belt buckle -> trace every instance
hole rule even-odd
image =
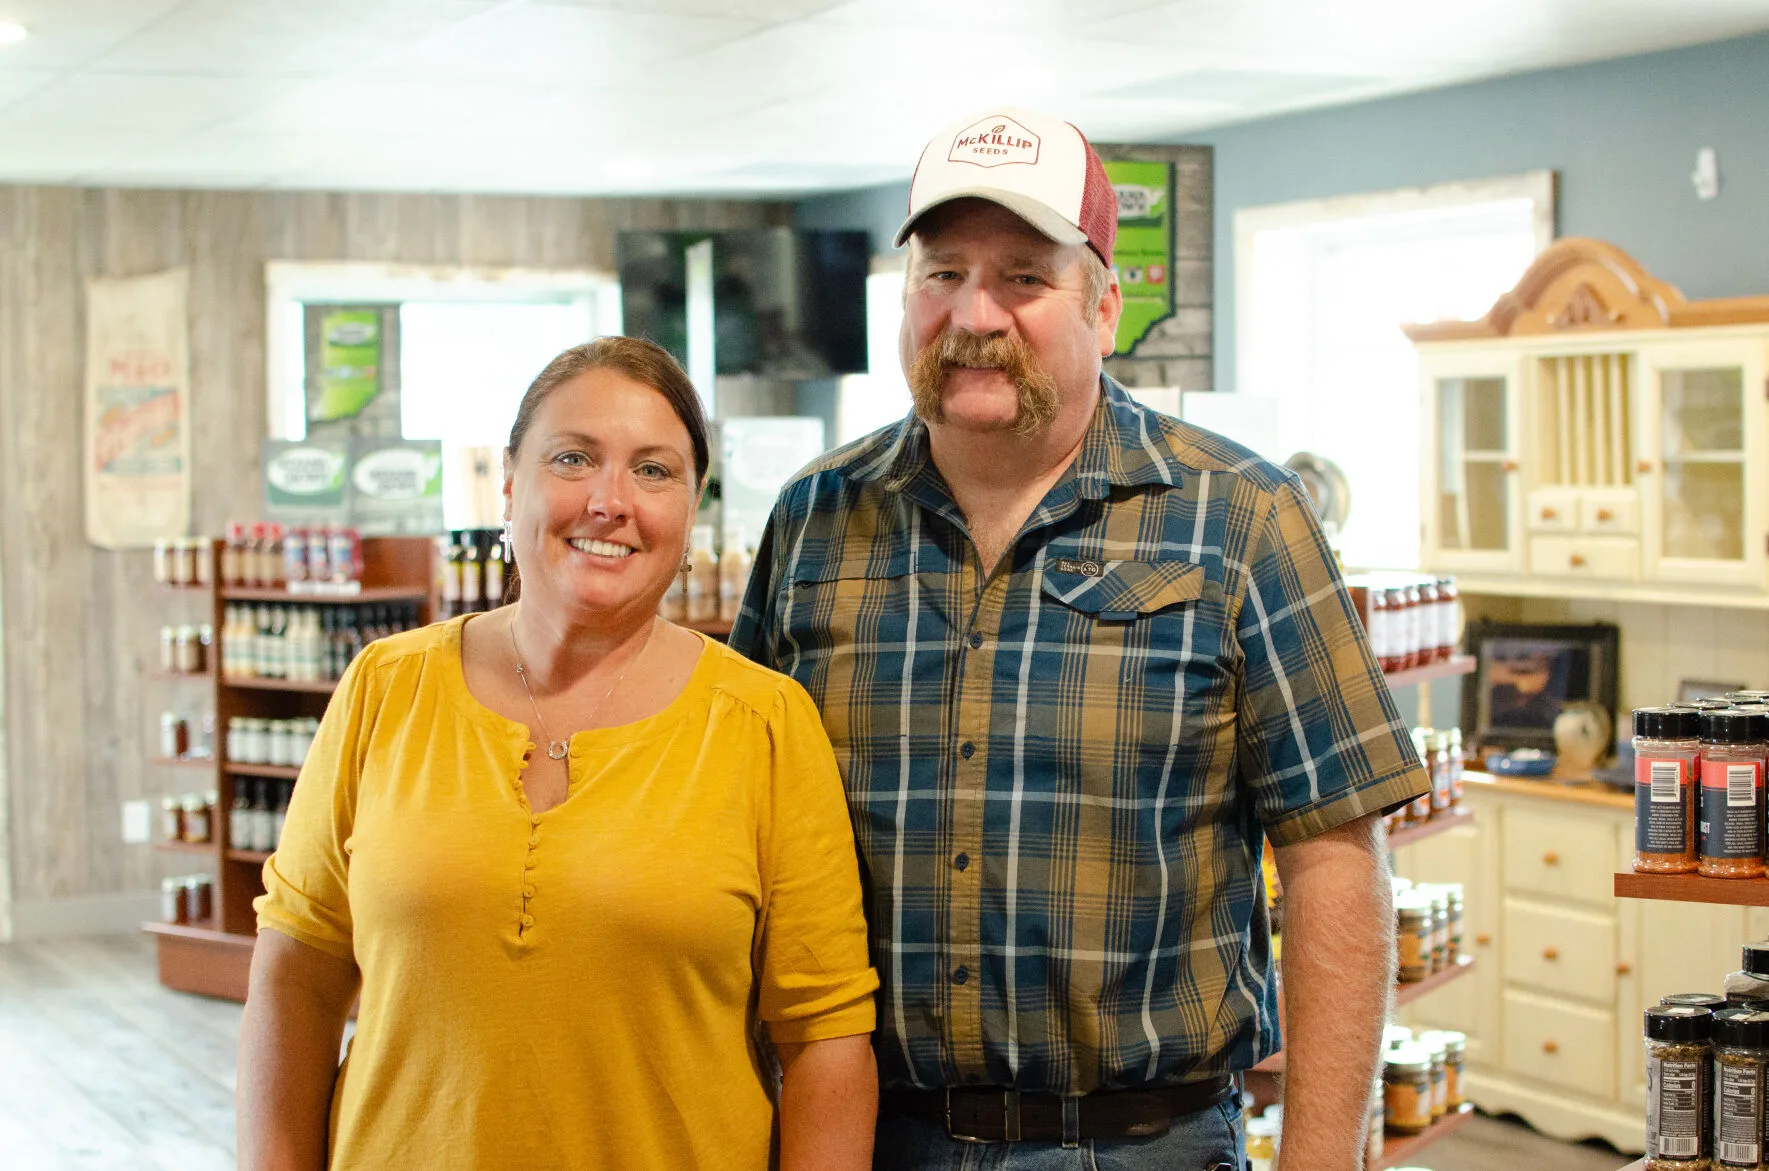
[[[1003,1116],[1003,1133],[1000,1139],[982,1137],[960,1132],[954,1129],[952,1117],[952,1088],[945,1087],[944,1116],[945,1128],[949,1138],[962,1143],[1016,1142],[1021,1141],[1020,1095],[1016,1090],[1002,1090]]]

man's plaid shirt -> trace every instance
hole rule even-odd
[[[993,573],[986,576],[963,520],[930,456],[925,425],[912,417],[824,457],[785,487],[771,519],[730,645],[798,679],[817,703],[843,770],[866,879],[873,961],[881,976],[877,1050],[886,1086],[991,1085],[1061,1094],[1196,1079],[1250,1067],[1278,1048],[1275,984],[1260,868],[1263,835],[1290,844],[1430,789],[1308,502],[1295,477],[1231,442],[1139,406],[1106,377],[1096,418],[1071,469],[1052,487]]]

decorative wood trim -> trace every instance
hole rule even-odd
[[[1559,240],[1538,257],[1512,290],[1502,295],[1485,317],[1475,321],[1420,323],[1402,327],[1414,343],[1476,340],[1575,333],[1769,323],[1769,295],[1689,302],[1676,287],[1652,276],[1634,258],[1613,245],[1593,239],[1573,237]]]

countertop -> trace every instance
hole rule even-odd
[[[1634,796],[1602,783],[1588,780],[1557,781],[1552,774],[1542,779],[1499,776],[1469,769],[1463,776],[1467,787],[1480,786],[1499,792],[1601,807],[1632,813],[1634,807]]]

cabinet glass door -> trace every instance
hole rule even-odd
[[[1506,370],[1445,368],[1436,364],[1428,377],[1429,411],[1433,433],[1427,480],[1433,498],[1426,513],[1428,560],[1447,569],[1504,571],[1516,568],[1520,555],[1521,501],[1516,480],[1519,463],[1516,440],[1515,374]]]
[[[1720,346],[1704,352],[1669,352],[1650,356],[1647,390],[1651,445],[1636,471],[1648,506],[1648,573],[1661,579],[1721,585],[1763,585],[1763,537],[1758,496],[1764,450],[1760,389],[1763,376],[1761,346]]]

